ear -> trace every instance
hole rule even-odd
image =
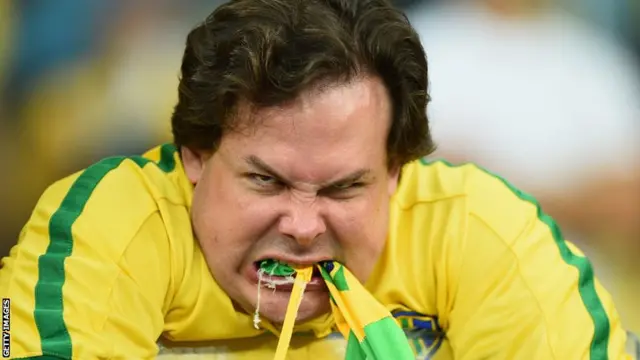
[[[388,176],[388,190],[389,196],[391,196],[395,194],[399,181],[400,174],[401,170],[401,166],[393,166],[393,167],[389,169]]]
[[[185,146],[181,146],[181,152],[182,160],[186,175],[189,180],[193,185],[197,184],[201,177],[205,167],[206,162],[209,157],[204,152],[193,150]]]

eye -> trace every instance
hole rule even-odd
[[[249,173],[251,174],[247,174],[247,177],[254,183],[260,186],[270,186],[275,185],[279,182],[274,177],[266,175],[255,173]]]
[[[357,190],[366,186],[365,182],[345,182],[347,183],[335,184],[320,191],[320,194],[326,196],[336,199],[342,199],[346,200],[355,196],[359,193]]]
[[[356,188],[362,187],[364,184],[360,182],[353,182],[349,183],[337,184],[333,186],[334,190],[341,191]]]

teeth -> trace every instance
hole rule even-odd
[[[257,261],[255,264],[257,268],[264,276],[285,278],[295,276],[296,270],[290,265],[286,263],[273,259],[263,259],[265,260]],[[317,265],[322,266],[328,261],[322,261],[313,267],[312,277],[321,277],[321,273],[317,266]]]
[[[292,284],[296,281],[293,277],[289,276],[285,277],[273,277],[263,278],[262,281],[267,288],[274,289],[278,286],[290,284]]]

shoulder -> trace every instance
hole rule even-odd
[[[403,169],[402,178],[397,192],[393,199],[403,209],[407,210],[419,217],[422,209],[429,209],[429,211],[447,210],[456,214],[463,218],[470,216],[476,217],[493,229],[503,238],[513,238],[534,218],[539,214],[539,204],[532,196],[516,187],[507,180],[496,174],[473,163],[453,164],[443,160],[431,161],[422,159],[409,164]]]
[[[23,232],[22,238],[30,233],[48,233],[49,243],[66,243],[77,246],[83,244],[93,248],[99,248],[116,257],[124,251],[130,241],[151,216],[158,213],[164,201],[186,208],[187,200],[173,177],[180,165],[174,146],[166,145],[152,150],[143,156],[131,157],[113,157],[102,160],[77,173],[55,183],[44,192]]]

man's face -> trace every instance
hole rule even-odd
[[[389,198],[397,186],[398,171],[387,168],[386,141],[391,121],[391,107],[385,87],[376,77],[363,77],[347,83],[305,93],[293,102],[280,107],[261,109],[252,113],[240,109],[237,116],[252,117],[252,127],[224,134],[217,151],[211,155],[196,153],[183,148],[183,158],[187,175],[195,185],[192,209],[193,226],[213,275],[217,282],[236,303],[250,313],[257,307],[258,261],[268,258],[299,265],[311,265],[331,259],[344,263],[362,282],[368,277],[383,248],[386,239]],[[298,321],[305,321],[330,310],[328,291],[317,275],[307,287],[299,310]],[[283,322],[291,287],[282,287],[275,290],[265,289],[261,290],[260,315],[276,323]]]

